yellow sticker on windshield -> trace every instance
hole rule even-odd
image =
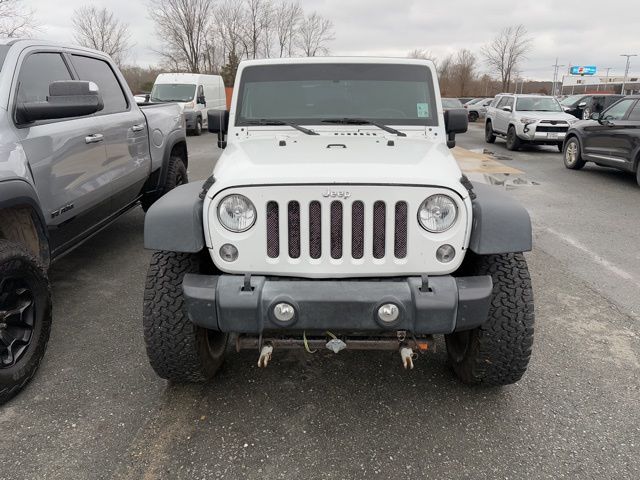
[[[422,118],[429,117],[429,107],[428,103],[417,103],[417,114],[418,118]]]

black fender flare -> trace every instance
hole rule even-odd
[[[203,226],[203,200],[199,197],[205,181],[198,181],[179,186],[167,193],[152,205],[146,213],[144,229],[144,245],[146,249],[178,252],[193,253],[201,251],[205,246]]]
[[[525,252],[532,250],[532,230],[530,216],[526,209],[518,202],[496,187],[483,184],[473,183],[473,191],[476,197],[472,200],[473,218],[469,249],[475,253],[481,255]]]
[[[38,196],[34,188],[30,183],[23,179],[9,179],[11,180],[0,181],[0,209],[5,209],[27,207],[32,211],[31,216],[37,232],[40,243],[40,258],[46,267],[50,261],[50,249],[48,229],[46,221],[40,205]]]

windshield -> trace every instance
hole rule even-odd
[[[153,87],[150,98],[151,102],[188,102],[194,100],[196,86],[192,84],[155,84]]]
[[[572,95],[560,101],[560,104],[564,106],[570,106],[577,102],[585,96],[583,95]]]
[[[442,102],[443,108],[447,109],[456,108],[462,108],[462,104],[458,99],[448,98],[442,98]]]
[[[10,48],[10,46],[6,45],[0,45],[0,70],[1,72],[2,68],[6,55]]]
[[[434,101],[433,84],[429,68],[423,65],[342,63],[334,64],[312,64],[261,65],[247,67],[242,72],[238,98],[236,125],[245,125],[260,120],[282,120],[302,125],[322,124],[324,120],[358,118],[385,124],[437,126],[437,114]]]
[[[463,104],[469,106],[474,104],[479,103],[483,100],[485,100],[482,98],[475,98],[477,99],[473,99]]]
[[[522,97],[517,99],[516,106],[516,111],[538,111],[559,112],[563,111],[560,105],[556,99],[552,97]]]

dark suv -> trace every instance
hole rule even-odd
[[[623,97],[623,95],[613,94],[591,94],[587,95],[583,94],[572,95],[560,101],[561,105],[566,112],[571,114],[580,119],[589,119],[592,113],[599,113],[615,103]]]
[[[565,166],[570,169],[580,169],[589,161],[601,165],[635,173],[640,185],[640,95],[625,97],[601,113],[592,113],[591,119],[580,121],[571,126],[566,136],[563,149]]]

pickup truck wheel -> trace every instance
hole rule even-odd
[[[495,142],[496,138],[495,134],[494,134],[492,126],[491,121],[487,121],[485,125],[485,139],[486,143],[490,143],[491,144]]]
[[[506,148],[511,151],[516,151],[520,148],[521,142],[516,132],[515,127],[510,126],[507,133],[506,142]]]
[[[193,133],[194,133],[195,136],[200,136],[202,133],[202,119],[200,118],[199,117],[196,121],[196,125]]]
[[[580,146],[578,141],[575,137],[571,137],[566,143],[564,147],[563,159],[565,167],[569,169],[578,170],[584,167],[586,163],[581,157]]]
[[[142,209],[146,212],[156,200],[169,191],[180,185],[187,184],[188,182],[188,174],[184,163],[181,157],[171,155],[167,169],[167,173],[164,184],[159,187],[159,193],[155,192],[144,195],[141,200]]]
[[[469,270],[477,275],[491,275],[493,280],[493,293],[487,322],[481,326],[471,330],[453,333],[445,336],[449,361],[455,373],[464,383],[494,386],[512,384],[519,380],[526,371],[531,354],[534,331],[534,307],[530,276],[525,258],[521,253],[480,256],[469,257]]]
[[[473,111],[469,113],[468,117],[469,122],[476,122],[478,119],[478,113],[474,111]]]
[[[186,273],[201,273],[204,260],[203,255],[162,251],[153,254],[148,271],[144,296],[143,321],[146,349],[152,368],[161,377],[174,382],[203,382],[213,378],[223,361],[228,339],[227,334],[198,327],[189,320],[185,308],[182,287],[182,282]]]
[[[17,394],[33,377],[45,353],[52,321],[50,285],[44,269],[40,262],[19,244],[0,239],[0,405],[4,403]]]

